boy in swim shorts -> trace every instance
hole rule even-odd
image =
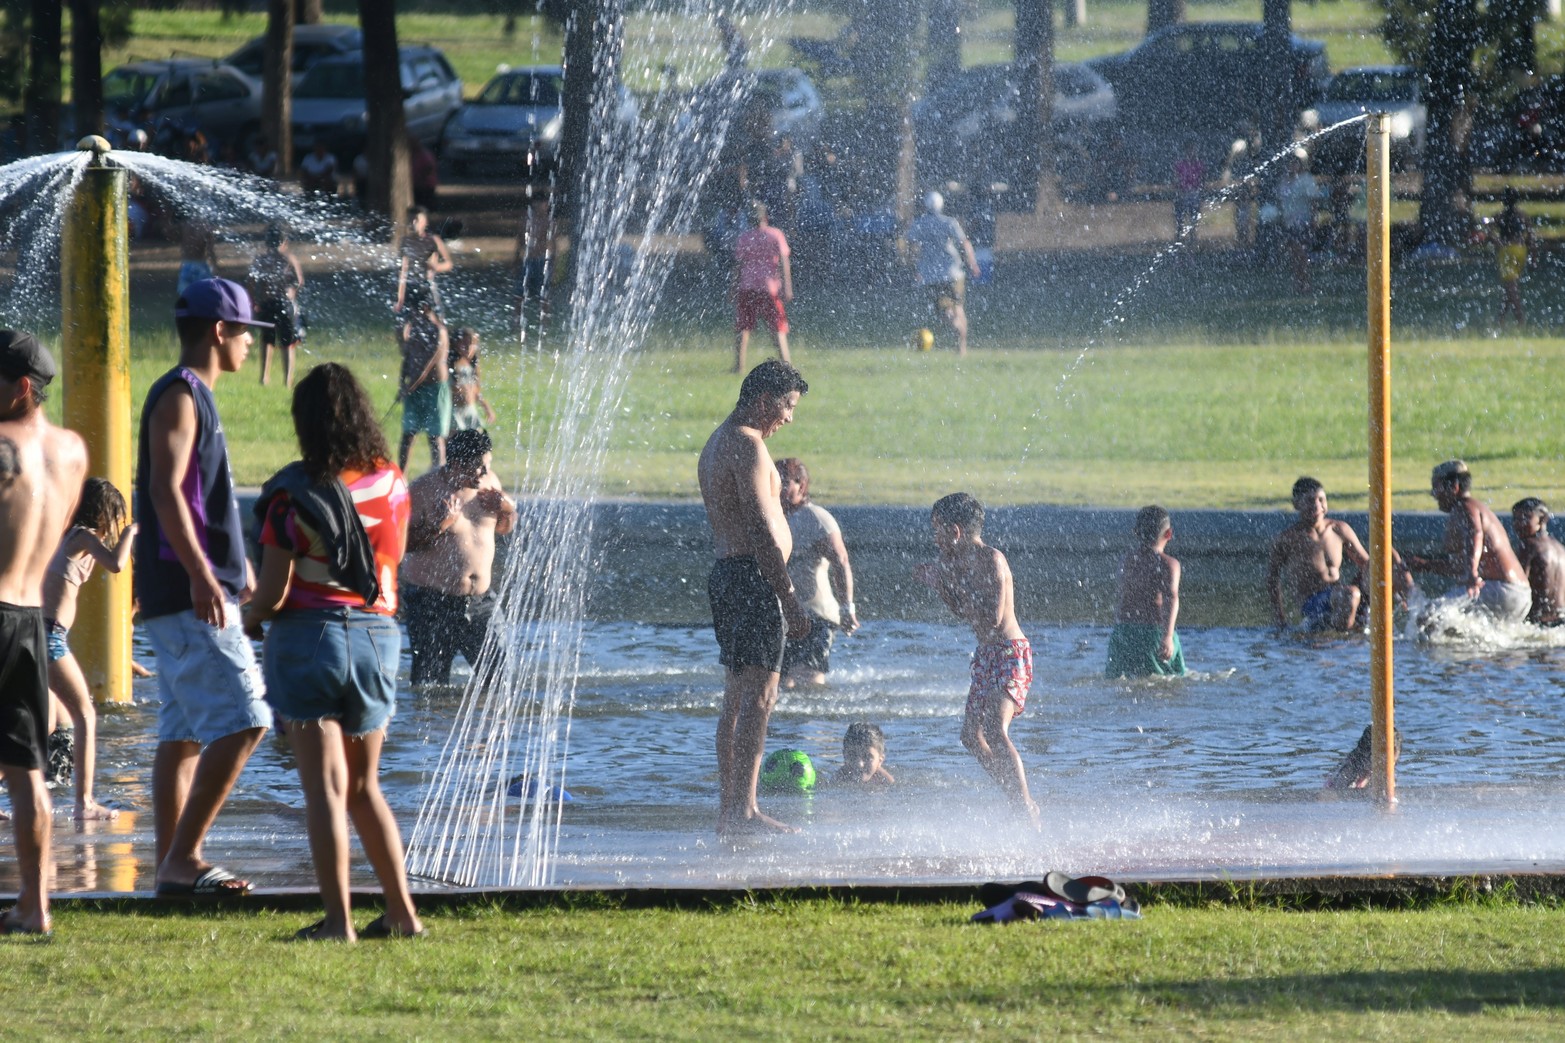
[[[931,520],[939,560],[915,567],[914,578],[935,590],[955,615],[972,628],[977,642],[971,665],[971,680],[962,730],[962,743],[1037,827],[1041,826],[1038,807],[1030,797],[1022,761],[1007,732],[1012,719],[1024,711],[1033,673],[1031,645],[1017,623],[1014,607],[1014,585],[1005,555],[982,541],[984,510],[979,501],[965,493],[953,493],[934,503]]]
[[[1175,628],[1179,604],[1180,563],[1165,551],[1172,534],[1171,519],[1166,509],[1154,505],[1139,510],[1134,527],[1135,544],[1122,562],[1116,623],[1109,642],[1105,676],[1111,678],[1154,675],[1183,676],[1186,672],[1180,641]]]

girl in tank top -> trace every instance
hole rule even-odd
[[[74,770],[76,794],[75,815],[77,819],[113,819],[119,812],[96,804],[93,795],[96,715],[85,677],[66,640],[76,616],[79,590],[98,564],[116,574],[123,570],[130,557],[136,526],[129,521],[125,498],[110,482],[100,478],[87,478],[72,522],[47,568],[42,589],[43,613],[47,630],[49,686],[54,697],[72,719],[75,738]]]

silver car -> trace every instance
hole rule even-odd
[[[1302,113],[1300,121],[1304,129],[1313,132],[1365,113],[1381,112],[1390,113],[1390,137],[1393,163],[1400,167],[1416,166],[1422,155],[1426,134],[1427,112],[1421,94],[1422,75],[1409,65],[1355,67],[1343,70],[1330,79],[1319,103]],[[1359,123],[1322,138],[1313,148],[1313,164],[1317,170],[1336,173],[1360,166],[1365,133],[1365,124]]]
[[[448,122],[441,138],[440,153],[460,175],[474,167],[485,166],[545,171],[557,162],[562,124],[563,69],[560,65],[503,68]],[[621,84],[618,88],[617,119],[622,129],[633,126],[639,116],[639,106],[633,94]]]
[[[241,149],[248,148],[252,137],[259,133],[261,110],[261,84],[230,67],[210,59],[190,58],[131,63],[114,69],[102,78],[104,111],[111,131],[121,134],[137,129],[154,130],[162,125],[200,131],[213,143],[233,143]]]
[[[316,140],[324,141],[342,164],[350,163],[364,148],[367,132],[363,55],[357,51],[319,61],[305,75],[293,93],[292,126],[296,147],[307,148]],[[441,53],[432,47],[406,46],[398,49],[407,131],[426,145],[436,145],[448,120],[461,108],[463,84]]]

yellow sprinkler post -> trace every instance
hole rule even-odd
[[[1376,112],[1368,117],[1366,143],[1368,220],[1366,230],[1369,344],[1368,362],[1369,432],[1369,549],[1371,576],[1371,608],[1372,758],[1371,784],[1378,799],[1389,808],[1396,803],[1395,787],[1393,661],[1391,499],[1390,324],[1389,211],[1390,207],[1389,114]]]
[[[126,172],[109,161],[110,143],[97,135],[82,138],[77,149],[92,154],[72,196],[62,232],[63,423],[83,436],[89,452],[89,474],[109,480],[130,500],[132,495],[132,452],[129,344]],[[101,569],[82,587],[72,645],[94,699],[99,702],[130,702],[132,587],[129,569],[116,576]]]

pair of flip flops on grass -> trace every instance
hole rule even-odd
[[[421,927],[416,932],[406,932],[392,924],[382,915],[357,932],[357,937],[361,939],[421,939],[427,937],[427,928]],[[295,940],[309,942],[342,939],[326,937],[325,933],[327,921],[323,919],[296,932],[294,936]]]
[[[227,870],[217,866],[208,866],[192,882],[158,881],[154,893],[161,898],[178,898],[191,897],[212,898],[247,895],[251,889],[251,883],[241,880]]]
[[[979,896],[985,908],[971,918],[975,923],[1001,923],[1019,920],[1058,919],[1067,920],[1114,919],[1141,919],[1139,903],[1127,896],[1123,887],[1106,877],[1095,875],[1073,878],[1061,872],[1051,872],[1041,881],[1027,881],[1017,884],[986,883],[980,889]]]

